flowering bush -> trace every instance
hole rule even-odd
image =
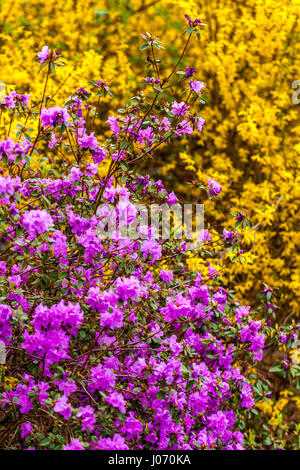
[[[249,374],[249,365],[256,366],[262,359],[264,350],[285,344],[289,348],[297,337],[297,326],[273,326],[275,314],[270,300],[272,293],[266,286],[259,308],[252,311],[235,300],[231,291],[225,290],[212,263],[220,250],[231,251],[233,262],[240,260],[239,233],[223,228],[216,243],[207,229],[196,235],[203,242],[196,255],[207,262],[207,277],[189,268],[188,236],[182,240],[162,238],[138,217],[137,204],[165,204],[172,207],[178,200],[175,194],[167,192],[163,183],[139,172],[139,164],[150,155],[155,158],[157,148],[183,136],[201,132],[204,122],[199,110],[205,102],[203,98],[204,83],[195,78],[195,72],[189,68],[182,70],[181,64],[187,45],[194,36],[198,37],[202,22],[188,17],[187,39],[180,57],[168,70],[161,70],[156,52],[164,48],[159,40],[148,33],[143,36],[149,70],[144,90],[139,90],[127,105],[106,116],[101,110],[102,100],[114,96],[105,80],[92,80],[91,91],[79,87],[61,106],[50,107],[47,103],[47,86],[57,67],[63,66],[59,53],[44,46],[38,55],[38,61],[46,76],[40,101],[31,105],[29,95],[10,93],[1,105],[1,113],[8,124],[5,137],[0,143],[0,153],[3,171],[0,180],[1,208],[1,271],[0,339],[7,348],[7,369],[3,369],[0,401],[6,430],[0,436],[1,447],[31,449],[240,449],[262,445],[247,431],[255,413],[255,401],[271,398],[270,383],[259,371]],[[222,188],[218,182],[210,178],[202,187],[210,198],[217,198]],[[276,366],[285,377],[298,378],[300,366],[285,363]],[[13,118],[33,122],[33,127],[18,125],[15,139],[11,138]],[[236,229],[247,230],[247,222],[241,213],[236,213]],[[102,130],[110,129],[107,138],[96,134],[95,120],[100,117]],[[107,223],[112,224],[118,222],[109,237],[102,236]],[[136,228],[137,238],[124,231],[124,215],[130,229]],[[33,165],[35,155],[45,167]],[[6,385],[7,374],[15,380]]]

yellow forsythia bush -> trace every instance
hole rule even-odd
[[[128,96],[135,85],[134,77],[139,75],[141,83],[146,75],[144,62],[137,58],[139,54],[140,34],[146,31],[159,34],[164,31],[164,39],[175,51],[181,40],[180,33],[184,14],[197,14],[208,25],[199,43],[192,43],[189,50],[190,64],[200,71],[206,86],[209,102],[203,117],[207,121],[200,139],[180,149],[180,159],[175,158],[179,149],[162,153],[160,168],[154,167],[153,171],[164,174],[172,189],[176,186],[179,194],[188,198],[193,187],[185,183],[187,179],[201,181],[213,176],[224,188],[219,201],[209,201],[206,205],[206,219],[222,224],[229,221],[230,211],[238,209],[245,212],[252,225],[243,235],[245,251],[243,264],[236,263],[229,273],[229,282],[246,301],[260,290],[262,280],[274,288],[280,287],[282,305],[287,316],[299,312],[299,253],[296,248],[300,244],[297,181],[300,147],[298,140],[299,130],[299,107],[291,103],[292,82],[298,78],[300,68],[299,33],[299,0],[231,0],[193,1],[109,0],[105,1],[75,0],[41,2],[37,1],[1,1],[0,18],[0,79],[10,87],[24,92],[31,86],[37,101],[42,94],[42,81],[35,78],[39,65],[33,62],[34,52],[46,44],[63,52],[67,66],[60,68],[48,85],[49,104],[66,96],[69,90],[92,79],[105,79],[111,81],[111,89],[120,100]]]
[[[222,224],[230,217],[230,211],[238,209],[246,213],[252,225],[244,235],[245,251],[243,264],[237,263],[230,271],[229,283],[246,299],[259,292],[263,280],[274,288],[280,287],[282,308],[286,315],[296,315],[299,311],[299,234],[299,162],[299,107],[292,103],[292,84],[300,70],[300,51],[299,0],[281,1],[250,0],[243,2],[233,0],[195,2],[159,2],[151,21],[151,11],[137,19],[135,14],[131,16],[127,31],[142,31],[145,20],[148,29],[154,33],[165,24],[166,35],[176,48],[178,32],[176,26],[178,8],[197,10],[201,18],[208,26],[200,43],[191,45],[189,52],[194,59],[192,65],[201,71],[202,78],[206,85],[209,102],[204,116],[206,124],[199,140],[186,146],[180,154],[180,163],[176,157],[177,150],[169,155],[163,155],[161,172],[170,179],[170,186],[179,181],[178,190],[184,196],[193,186],[185,184],[187,179],[205,181],[207,176],[216,178],[224,188],[223,195],[218,201],[211,201],[206,204],[206,219]],[[186,168],[186,179],[181,177]],[[162,8],[166,13],[160,15]]]

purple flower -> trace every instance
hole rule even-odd
[[[223,232],[224,240],[228,242],[229,243],[233,243],[234,240],[238,232],[235,232],[227,231],[224,227]]]
[[[125,419],[124,424],[122,430],[126,435],[128,439],[131,439],[135,437],[135,435],[138,440],[140,438],[140,434],[143,430],[143,426],[139,420],[135,419],[134,414],[134,412],[130,411],[127,418]]]
[[[125,413],[126,413],[126,403],[123,397],[120,393],[116,392],[114,392],[107,397],[105,399],[106,402],[114,407],[119,409],[120,412]]]
[[[210,279],[212,279],[218,275],[218,271],[213,267],[209,265],[208,268],[208,272]]]
[[[6,263],[5,261],[0,261],[0,276],[5,276],[7,270]],[[0,180],[1,181],[1,178]],[[1,183],[0,184],[1,186]]]
[[[139,280],[133,276],[128,277],[130,278],[118,278],[116,282],[115,281],[116,294],[123,300],[127,300],[141,297],[143,295],[144,291],[144,290],[141,285]]]
[[[189,26],[196,26],[196,25],[201,23],[201,19],[195,18],[197,19],[192,20],[186,13],[185,16],[189,23]]]
[[[119,434],[115,434],[112,438],[100,438],[98,441],[97,449],[104,450],[129,450],[129,448],[126,443],[124,437]]]
[[[193,133],[193,129],[189,121],[188,121],[184,119],[180,122],[178,124],[176,128],[175,134],[180,137],[185,134],[191,134]]]
[[[245,218],[245,214],[244,214],[240,212],[236,217],[236,218],[237,221],[241,221]]]
[[[123,313],[120,309],[116,308],[112,308],[112,312],[108,310],[100,314],[100,325],[104,327],[108,327],[112,329],[117,328],[122,328],[123,324]]]
[[[46,45],[42,47],[41,51],[39,51],[37,55],[38,55],[41,64],[45,62],[50,56],[50,52],[48,46],[47,47]]]
[[[5,141],[0,142],[0,159],[3,153],[4,154],[6,155],[10,163],[15,161],[18,156],[21,156],[27,153],[31,145],[27,146],[28,141],[27,140],[19,143],[15,143],[9,136]],[[23,162],[25,162],[24,159]]]
[[[64,450],[84,450],[84,448],[79,439],[78,438],[74,438],[70,443],[70,444],[64,446]]]
[[[114,135],[118,135],[120,131],[120,128],[116,117],[112,116],[110,116],[106,122],[109,123],[111,130],[112,131]]]
[[[197,237],[200,241],[206,242],[210,242],[212,239],[208,230],[202,229]]]
[[[241,306],[237,308],[235,312],[237,321],[240,322],[245,317],[249,316],[250,314],[250,306],[244,307],[246,306]]]
[[[97,164],[101,163],[105,158],[107,154],[106,150],[104,148],[96,147],[96,149],[92,151],[92,155],[94,163]]]
[[[207,178],[208,185],[209,189],[208,190],[208,194],[212,196],[216,196],[221,192],[222,188],[220,184],[214,180],[209,178]]]
[[[200,133],[201,132],[205,123],[205,121],[201,116],[199,119],[198,117],[197,124],[197,129]]]
[[[69,125],[69,121],[70,117],[66,109],[63,108],[59,106],[55,106],[57,107],[47,108],[42,108],[40,116],[42,125],[44,127],[48,127],[48,126],[52,127],[59,123],[66,125]]]
[[[48,231],[50,226],[53,224],[53,220],[46,210],[32,210],[24,212],[22,224],[29,234],[33,236],[44,233]]]
[[[246,407],[244,408],[251,409],[255,404],[255,402],[253,398],[252,397],[252,390],[249,384],[247,383],[243,383],[242,385],[241,396],[242,400],[241,402],[241,406]]]
[[[70,419],[72,412],[70,404],[67,402],[67,398],[66,396],[62,396],[64,397],[59,398],[56,403],[54,407],[54,411],[63,416],[66,420]]]
[[[161,121],[158,129],[160,130],[158,131],[168,131],[170,129],[171,125],[170,120],[169,122],[168,118],[164,117]]]
[[[5,105],[10,108],[14,109],[15,107],[15,102],[16,92],[13,90],[12,90],[9,95],[8,94],[5,98]]]
[[[67,380],[62,380],[60,381],[55,381],[54,384],[58,386],[59,390],[65,394],[63,395],[67,398],[73,393],[77,391],[77,384],[76,386],[75,382],[71,382]]]
[[[184,116],[189,108],[190,107],[186,105],[185,102],[181,102],[179,103],[176,101],[175,100],[172,104],[171,111],[173,114],[179,116],[179,115]]]
[[[176,196],[174,192],[170,192],[172,193],[168,194],[168,198],[167,203],[171,205],[172,206],[179,200]]]
[[[19,177],[12,179],[10,175],[8,175],[4,177],[0,175],[0,195],[4,196],[2,200],[6,202],[7,200],[8,205],[10,202],[10,196],[13,196],[16,191],[20,188],[20,182],[21,182]],[[0,153],[1,151],[1,142],[0,144]]]
[[[194,68],[186,67],[186,78],[190,78],[194,73],[197,73],[197,70]]]
[[[79,411],[77,412],[76,417],[80,418],[82,421],[82,431],[85,431],[87,428],[89,431],[93,431],[96,420],[95,416],[94,415],[94,409],[89,405],[86,406],[77,408]]]
[[[273,293],[273,289],[268,286],[265,286],[264,291],[264,296],[266,296],[270,293],[271,294]]]
[[[72,167],[70,171],[70,180],[73,184],[76,181],[80,181],[81,178],[83,174],[81,170],[77,167]]]
[[[189,82],[191,90],[197,92],[195,93],[200,93],[201,91],[205,86],[203,82],[201,81],[191,81]]]
[[[161,246],[156,240],[152,239],[148,240],[144,240],[141,246],[141,251],[143,254],[143,258],[146,259],[148,255],[152,255],[152,258],[153,262],[161,257],[161,250],[162,250]]]
[[[29,421],[25,421],[20,427],[21,431],[21,438],[23,438],[23,439],[30,434],[32,430],[32,426],[30,422]]]
[[[91,370],[91,382],[94,387],[98,389],[104,390],[108,390],[112,388],[115,384],[116,380],[116,376],[114,372],[109,368],[105,368],[100,364],[97,365],[99,366],[92,367]]]
[[[28,106],[30,97],[31,95],[29,94],[25,94],[27,95],[20,95],[20,100],[24,106]]]
[[[164,283],[165,282],[166,282],[170,284],[174,276],[172,271],[169,271],[161,269],[160,273],[160,277]]]
[[[44,407],[46,406],[45,401],[46,400],[47,400],[49,396],[47,392],[48,391],[50,387],[48,383],[44,382],[39,382],[38,385],[39,392],[38,395],[38,399],[41,405]]]
[[[288,336],[287,338],[287,335],[283,334],[280,334],[279,337],[280,341],[284,344],[286,344],[287,340]]]
[[[53,240],[52,247],[54,254],[57,258],[61,256],[65,258],[67,255],[68,246],[67,241],[66,243],[67,238],[61,231],[57,230],[56,229],[53,233]]]
[[[94,135],[94,132],[93,132],[89,135],[87,134],[85,129],[79,129],[78,134],[78,142],[81,148],[88,148],[92,150],[95,150],[97,147],[97,139]]]
[[[160,82],[160,80],[158,79],[153,78],[155,77],[146,77],[145,79],[147,83],[152,83],[159,84]]]
[[[4,304],[0,304],[0,340],[4,342],[5,345],[8,345],[10,341],[12,335],[12,331],[11,327],[10,320],[13,316],[12,310],[10,306]]]

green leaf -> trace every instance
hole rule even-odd
[[[268,370],[271,372],[282,372],[283,370],[282,366],[281,365],[277,365],[272,367]]]
[[[44,447],[45,446],[49,446],[51,442],[49,439],[50,438],[45,438],[40,442],[40,446]]]
[[[186,391],[187,391],[191,390],[194,385],[194,380],[190,380],[192,381],[189,381],[186,387]]]
[[[104,16],[108,14],[108,12],[104,10],[96,10],[93,12],[97,15],[95,16]]]
[[[166,392],[161,390],[162,391],[158,392],[157,397],[157,399],[164,399],[166,395]]]

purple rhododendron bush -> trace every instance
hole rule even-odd
[[[225,250],[232,253],[232,262],[239,261],[242,254],[236,229],[242,230],[248,225],[243,214],[236,214],[235,227],[222,227],[217,241],[212,241],[209,230],[203,230],[197,236],[201,242],[197,250],[190,250],[188,235],[180,239],[162,237],[148,224],[141,224],[138,207],[164,204],[171,209],[178,201],[176,195],[167,191],[162,183],[138,172],[142,159],[157,158],[157,149],[171,141],[202,130],[205,123],[199,111],[205,102],[204,84],[194,69],[181,67],[188,43],[200,34],[201,21],[190,19],[183,39],[183,52],[174,65],[162,67],[157,56],[163,48],[161,41],[147,33],[141,48],[146,54],[147,74],[143,86],[123,108],[106,110],[113,97],[107,81],[94,79],[88,91],[82,88],[72,92],[60,106],[48,106],[47,84],[57,67],[62,65],[59,53],[44,46],[38,54],[41,79],[45,81],[44,93],[39,103],[31,103],[30,96],[11,92],[1,104],[1,114],[25,117],[36,124],[31,128],[21,126],[14,136],[10,125],[0,145],[1,166],[0,187],[1,240],[0,265],[0,339],[5,346],[6,366],[1,368],[0,401],[0,444],[4,449],[160,449],[244,449],[255,445],[248,432],[256,418],[255,401],[271,397],[270,384],[259,367],[265,349],[291,345],[297,336],[297,326],[277,328],[271,288],[266,287],[257,305],[252,308],[240,304],[222,286],[222,275],[211,264]],[[203,199],[217,197],[222,188],[216,181],[210,179],[199,188]],[[187,261],[192,255],[208,262],[208,277],[195,270],[190,270]],[[281,372],[290,378],[299,374],[299,366],[287,364]],[[46,160],[51,166],[45,178],[41,171]],[[124,230],[125,222],[136,232],[136,237]],[[103,235],[108,225],[116,227],[107,237]]]

